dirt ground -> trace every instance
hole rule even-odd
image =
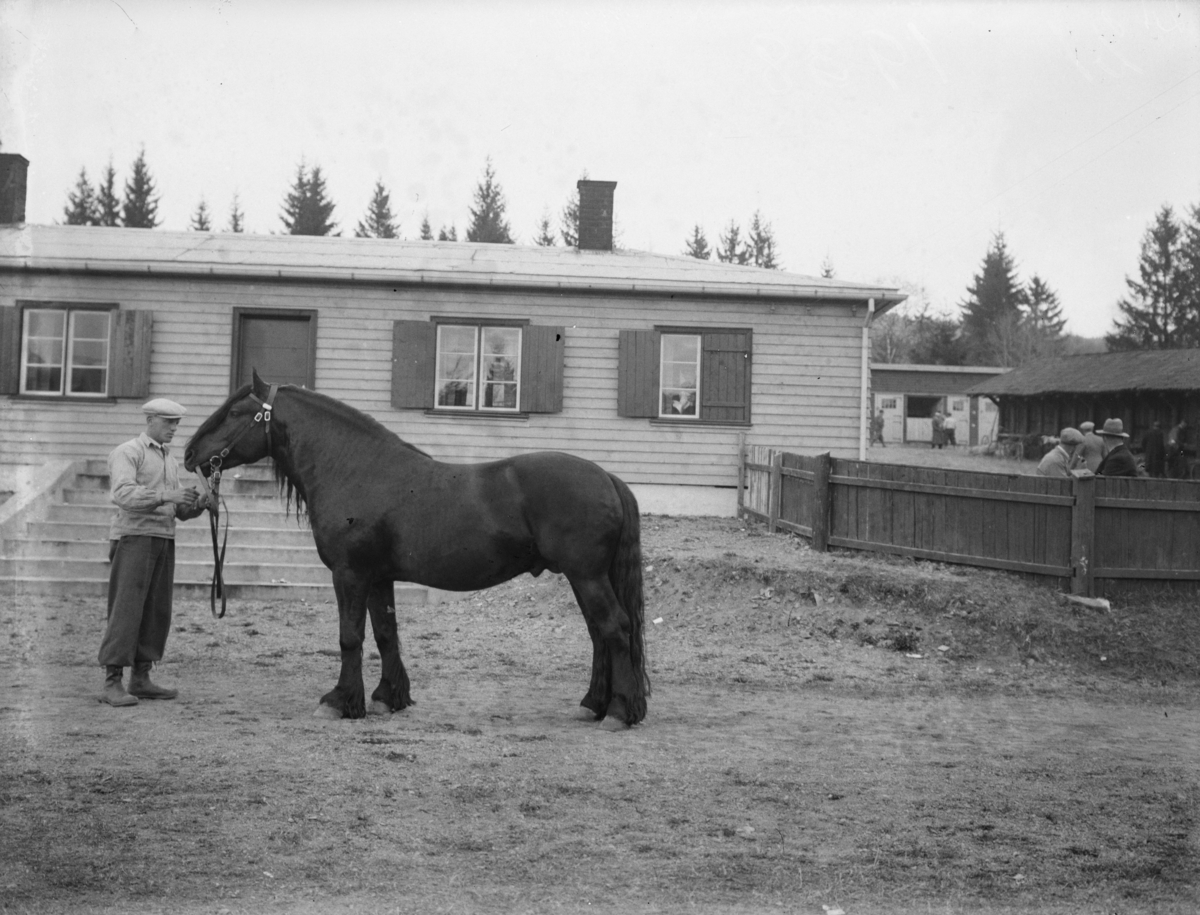
[[[654,689],[646,722],[617,734],[572,719],[587,682],[591,646],[565,580],[527,577],[456,602],[401,610],[404,651],[417,705],[393,716],[333,722],[312,718],[317,699],[338,675],[336,613],[332,605],[233,602],[225,620],[212,620],[206,603],[181,600],[159,682],[180,688],[180,699],[117,710],[96,702],[103,600],[30,598],[0,609],[0,911],[51,913],[759,913],[1193,913],[1200,909],[1200,622],[1190,599],[1150,595],[1116,601],[1109,612],[1076,606],[1049,589],[1006,574],[844,553],[814,554],[802,540],[731,520],[644,518],[649,658]],[[369,692],[378,676],[378,659],[366,662]]]

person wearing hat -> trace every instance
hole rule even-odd
[[[1037,468],[1036,473],[1043,476],[1054,477],[1071,477],[1070,471],[1075,453],[1084,440],[1083,434],[1077,429],[1068,427],[1061,430],[1058,444],[1042,458]]]
[[[170,399],[156,398],[143,405],[146,423],[145,432],[115,448],[108,458],[111,500],[118,507],[110,531],[110,572],[107,625],[97,657],[106,671],[106,680],[98,701],[120,707],[137,705],[140,699],[174,699],[178,691],[154,685],[149,676],[152,665],[162,658],[171,624],[174,568],[174,534],[176,521],[200,516],[208,505],[194,487],[181,488],[177,462],[168,449],[186,409]],[[128,693],[122,684],[124,667],[132,667]]]
[[[1095,423],[1088,421],[1081,424],[1079,429],[1083,437],[1083,442],[1076,448],[1074,465],[1072,469],[1086,469],[1095,473],[1104,457],[1106,450],[1104,441],[1095,431]]]
[[[1123,422],[1119,419],[1107,419],[1099,434],[1104,438],[1107,452],[1096,471],[1096,475],[1135,477],[1139,476],[1139,470],[1133,455],[1127,446],[1129,435],[1123,431]]]

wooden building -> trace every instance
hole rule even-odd
[[[905,298],[893,289],[611,248],[613,182],[581,182],[581,242],[578,248],[25,225],[0,226],[0,467],[35,464],[48,458],[98,458],[142,427],[141,402],[166,395],[189,407],[180,442],[256,368],[266,380],[307,385],[366,411],[408,441],[445,460],[480,461],[538,449],[565,450],[596,461],[630,482],[647,510],[734,514],[740,441],[851,456],[859,447],[866,417],[864,328],[869,320]]]
[[[933,415],[937,410],[954,417],[957,444],[970,446],[989,444],[997,434],[997,408],[991,400],[966,393],[975,384],[1010,370],[998,367],[955,366],[872,363],[872,410],[884,412],[884,443],[929,443],[932,438]]]
[[[1056,435],[1063,428],[1091,421],[1100,427],[1107,418],[1120,418],[1135,447],[1154,421],[1158,421],[1165,432],[1184,417],[1193,428],[1200,424],[1200,348],[1075,355],[1037,361],[974,385],[969,393],[992,398],[999,405],[1001,432],[1015,436]]]

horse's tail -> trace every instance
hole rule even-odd
[[[643,573],[640,534],[640,512],[636,498],[626,484],[616,476],[609,474],[621,500],[623,509],[623,522],[617,546],[609,572],[610,583],[629,620],[630,634],[630,657],[640,694],[631,698],[630,721],[640,721],[646,713],[646,698],[652,693],[645,663]]]

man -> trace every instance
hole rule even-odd
[[[943,434],[944,442],[952,447],[956,447],[956,420],[952,412],[945,415],[943,422]]]
[[[1163,432],[1159,421],[1154,421],[1151,428],[1142,436],[1142,448],[1146,472],[1150,477],[1161,478],[1165,476],[1166,460],[1166,438]]]
[[[1080,431],[1084,437],[1081,445],[1077,447],[1075,457],[1075,468],[1084,468],[1095,473],[1104,457],[1106,449],[1104,439],[1094,432],[1095,425],[1091,420],[1081,424]]]
[[[1169,476],[1176,479],[1185,479],[1189,477],[1186,449],[1189,438],[1189,424],[1182,418],[1170,431],[1167,437],[1166,448],[1167,471]]]
[[[1096,471],[1096,475],[1135,477],[1140,475],[1135,459],[1127,446],[1129,435],[1123,431],[1123,422],[1119,419],[1107,419],[1100,431],[1108,450]]]
[[[162,658],[171,624],[174,565],[174,533],[176,519],[185,520],[199,516],[207,506],[194,487],[180,488],[177,462],[169,453],[169,445],[187,409],[175,402],[161,397],[143,405],[147,428],[141,435],[115,448],[108,458],[112,502],[118,507],[110,532],[110,575],[107,625],[99,652],[99,663],[106,668],[106,682],[98,700],[117,707],[138,705],[138,699],[174,699],[178,691],[157,686],[149,678],[152,664]],[[123,668],[132,666],[129,691],[122,688]]]
[[[873,445],[877,443],[882,447],[886,447],[883,435],[885,420],[883,409],[881,407],[871,419],[870,428],[871,435],[870,444]]]
[[[1068,427],[1061,430],[1058,444],[1041,459],[1036,471],[1040,475],[1050,477],[1071,477],[1070,471],[1075,453],[1084,440],[1083,434],[1077,429]]]
[[[939,410],[935,412],[932,421],[932,431],[931,448],[941,449],[944,445],[944,414]]]

